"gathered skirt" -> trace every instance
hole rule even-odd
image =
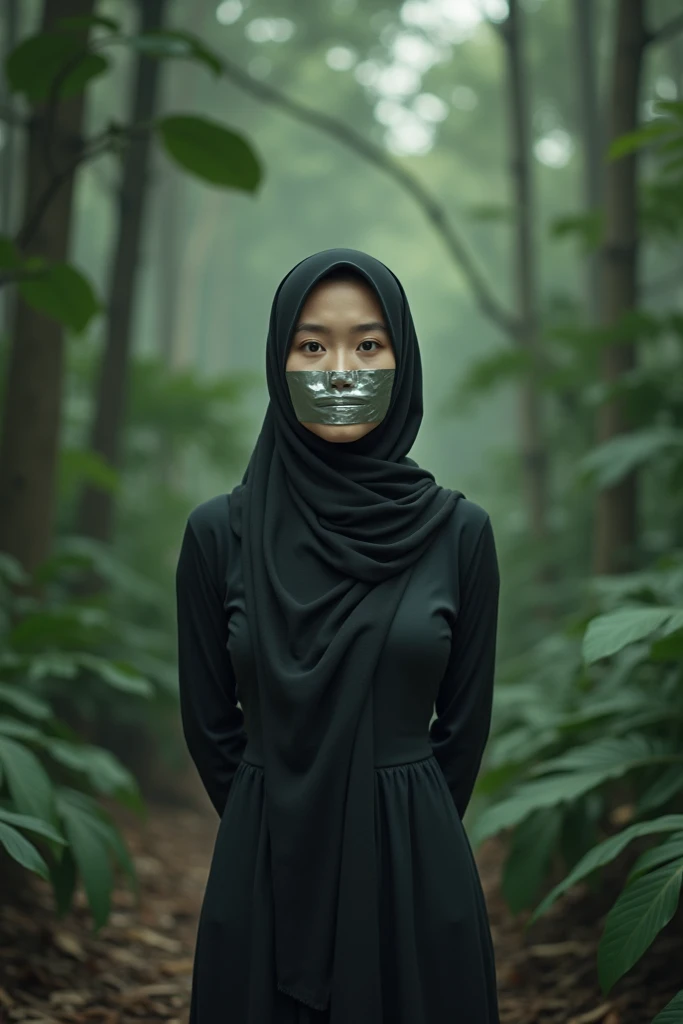
[[[432,756],[406,764],[375,768],[375,796],[381,940],[381,981],[383,1020],[376,1024],[499,1024],[494,954],[485,900],[472,850],[437,760]],[[243,759],[238,766],[217,835],[198,926],[193,975],[190,1024],[329,1024],[329,1011],[314,1011],[277,990],[275,979],[273,913],[269,874],[269,850],[265,812],[263,768]]]

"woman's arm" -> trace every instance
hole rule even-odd
[[[453,630],[451,651],[447,668],[435,704],[436,717],[430,727],[430,738],[433,750],[445,777],[461,820],[467,809],[481,763],[490,728],[495,664],[499,590],[499,570],[492,526],[488,514],[462,570],[459,607]]]
[[[186,526],[176,571],[177,623],[180,706],[183,730],[188,749],[207,793],[218,814],[222,816],[233,778],[247,741],[243,714],[237,703],[234,673],[227,648],[228,626],[214,560],[208,558],[202,549],[190,516]]]

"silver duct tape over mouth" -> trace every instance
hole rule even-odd
[[[390,401],[395,373],[395,369],[363,369],[344,371],[310,370],[285,372],[293,407],[298,420],[303,423],[311,422],[332,425],[346,425],[379,422],[385,417]]]

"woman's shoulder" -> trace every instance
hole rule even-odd
[[[187,518],[186,530],[191,532],[207,562],[213,566],[224,564],[229,556],[231,533],[229,511],[229,494],[223,493],[201,502],[192,509]]]
[[[456,504],[450,522],[452,527],[448,532],[452,546],[452,554],[462,568],[467,568],[484,534],[489,534],[492,541],[493,531],[490,516],[488,510],[480,504],[462,495]]]
[[[188,520],[196,534],[200,535],[227,527],[229,520],[229,511],[230,493],[223,493],[203,501],[194,507],[188,516]]]
[[[463,540],[471,540],[476,541],[484,528],[490,521],[489,513],[482,505],[463,495],[456,504],[453,516],[454,528]]]

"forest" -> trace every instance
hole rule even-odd
[[[0,1019],[36,1024],[186,1020],[196,922],[217,823],[183,743],[178,707],[174,575],[186,516],[198,504],[240,482],[268,403],[263,357],[272,293],[287,270],[310,253],[336,245],[365,250],[388,264],[404,284],[418,329],[424,374],[424,420],[411,457],[490,512],[502,571],[493,724],[466,825],[484,885],[494,938],[502,1024],[683,1024],[683,163],[683,11],[679,0],[64,0],[0,0],[0,1010]]]

